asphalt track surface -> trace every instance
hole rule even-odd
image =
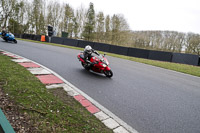
[[[0,49],[5,50],[32,60],[41,64],[49,68],[54,71],[98,102],[116,115],[136,130],[141,133],[200,133],[200,78],[152,66],[113,57],[107,56],[114,75],[111,79],[107,78],[103,75],[88,72],[82,68],[82,67],[76,56],[81,51],[71,49],[22,41],[18,41],[18,44],[3,42],[5,41],[0,40]]]

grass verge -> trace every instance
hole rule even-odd
[[[100,122],[96,117],[91,114],[75,100],[71,97],[66,94],[68,93],[62,90],[64,89],[57,89],[47,90],[43,84],[33,75],[23,67],[14,62],[10,60],[12,58],[0,54],[0,88],[3,88],[3,91],[9,96],[11,100],[15,101],[15,103],[19,108],[20,112],[28,115],[31,120],[33,124],[37,129],[37,132],[57,132],[55,133],[64,132],[82,133],[87,132],[104,132],[108,133],[113,131],[105,127],[105,125]]]
[[[167,69],[172,70],[179,72],[186,73],[184,74],[188,74],[200,77],[200,67],[198,66],[194,66],[190,65],[182,64],[167,62],[158,61],[146,59],[139,58],[126,56],[115,54],[103,52],[102,51],[99,53],[106,53],[107,55],[115,57],[124,59],[133,61],[142,63],[155,66]],[[59,44],[49,43],[44,42],[36,41],[31,40],[23,39],[20,38],[19,40],[29,41],[32,42],[45,44],[50,45],[62,47],[75,49],[79,50],[83,50],[83,48],[80,48],[69,46]]]

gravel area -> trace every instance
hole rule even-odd
[[[29,133],[36,132],[36,129],[31,122],[26,113],[22,114],[24,113],[19,112],[19,107],[15,105],[15,103],[11,100],[10,99],[8,95],[4,93],[3,89],[0,88],[0,107],[6,117],[10,123],[16,133]]]

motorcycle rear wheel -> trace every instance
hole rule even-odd
[[[82,66],[86,69],[85,70],[89,71],[89,68],[86,63],[81,62]]]
[[[110,70],[106,71],[104,71],[105,76],[109,78],[111,78],[113,76],[113,72]]]

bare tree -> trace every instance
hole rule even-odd
[[[186,53],[191,53],[200,55],[200,35],[199,34],[189,33],[188,32],[186,39]]]
[[[62,10],[61,5],[57,2],[52,1],[52,2],[49,3],[47,7],[48,8],[47,19],[47,25],[50,25],[54,27],[54,31],[55,29],[59,34],[58,28],[59,30],[59,25],[62,17],[61,14]]]
[[[89,8],[87,12],[87,17],[85,18],[87,18],[84,26],[84,30],[83,30],[82,34],[85,40],[92,41],[94,40],[95,23],[95,17],[94,4],[92,3],[90,3]]]
[[[64,18],[64,30],[69,33],[70,38],[72,38],[73,30],[74,22],[73,24],[74,14],[74,10],[69,6],[71,5],[67,4],[65,5]]]
[[[0,3],[0,11],[1,19],[2,23],[1,26],[6,27],[8,24],[9,17],[10,19],[12,17],[14,8],[16,4],[16,0],[1,0]]]
[[[84,27],[86,20],[87,15],[87,11],[83,6],[82,4],[76,11],[76,17],[75,15],[76,21],[78,24],[77,30],[79,38],[83,38],[82,35],[83,30],[84,32]]]
[[[96,17],[96,41],[99,42],[104,42],[104,31],[105,33],[104,28],[104,16],[103,12],[99,12]]]
[[[0,0],[0,25],[4,27],[9,26],[9,31],[16,33],[45,34],[47,30],[47,25],[52,25],[57,31],[59,36],[61,35],[61,31],[65,31],[69,33],[69,38],[83,39],[105,43],[123,46],[140,48],[156,50],[160,50],[174,52],[181,52],[185,49],[185,53],[200,54],[200,35],[192,33],[183,33],[175,31],[130,31],[129,26],[125,18],[122,14],[115,14],[111,16],[107,15],[104,16],[104,12],[99,12],[95,14],[94,6],[91,2],[88,10],[82,6],[75,10],[68,4],[60,4],[54,0],[34,0],[30,1],[24,0]]]
[[[109,15],[107,15],[105,21],[105,38],[104,36],[105,40],[105,43],[111,43],[111,20]]]

